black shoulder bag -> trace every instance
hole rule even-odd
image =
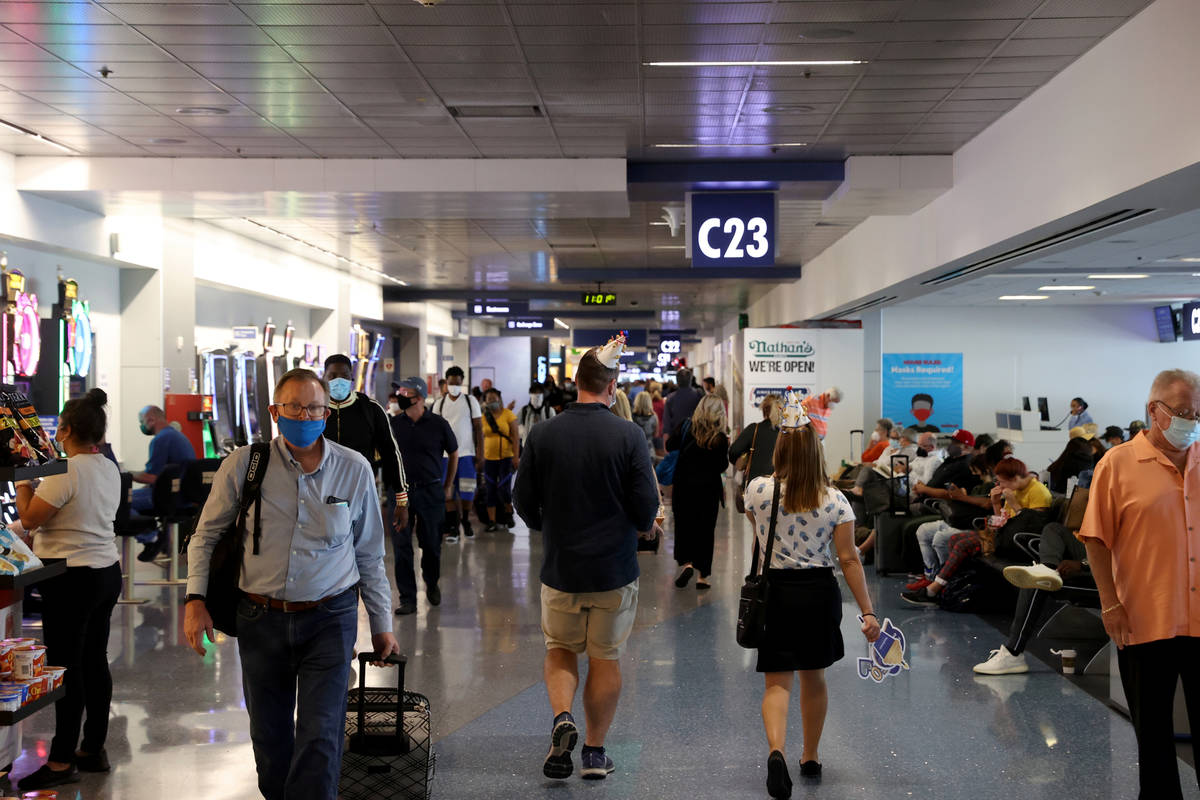
[[[752,649],[761,646],[765,635],[768,595],[769,589],[767,573],[772,556],[781,490],[781,481],[775,479],[766,549],[760,572],[759,565],[759,549],[756,533],[750,573],[746,578],[740,592],[736,638],[739,645],[745,648]]]
[[[238,513],[234,523],[222,533],[211,554],[208,588],[205,597],[205,604],[216,629],[229,636],[236,637],[237,607],[242,595],[239,586],[241,570],[244,557],[244,542],[250,506],[254,506],[253,554],[258,555],[261,537],[261,487],[270,457],[270,442],[252,444],[240,500]]]

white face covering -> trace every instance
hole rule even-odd
[[[447,387],[448,394],[452,397],[457,397],[461,395],[462,391],[462,385],[452,385],[448,384]]]
[[[393,416],[397,415],[400,411],[398,402],[394,401],[388,403],[388,413]]]
[[[543,403],[544,397],[542,394],[530,394],[530,403],[534,409],[540,409]]]
[[[1171,421],[1168,427],[1161,430],[1165,439],[1174,447],[1180,450],[1186,449],[1200,439],[1200,421],[1194,421],[1181,417],[1171,416]]]
[[[882,437],[878,429],[871,434],[870,441],[873,443],[878,443]]]

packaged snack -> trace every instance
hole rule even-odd
[[[0,464],[11,467],[22,467],[35,465],[39,464],[39,458],[30,446],[22,433],[13,413],[6,404],[0,402]]]
[[[18,711],[22,703],[22,692],[19,690],[9,690],[7,691],[0,691],[0,710],[5,711]]]
[[[16,649],[13,654],[13,676],[20,681],[33,679],[43,675],[46,661],[46,647],[34,645],[26,645]]]
[[[43,463],[57,459],[59,455],[56,445],[42,427],[34,405],[26,395],[18,392],[0,393],[0,398],[11,410],[25,439]]]
[[[12,652],[15,646],[7,642],[0,642],[0,677],[5,673],[10,673],[12,668]]]
[[[51,666],[47,665],[44,673],[47,677],[50,684],[48,689],[51,691],[60,687],[64,684],[66,668],[64,667]]]
[[[18,536],[7,528],[0,527],[0,556],[16,566],[21,572],[42,567],[44,563],[35,556],[27,544]]]
[[[14,564],[4,558],[0,558],[0,575],[17,575],[20,571]]]
[[[40,676],[27,680],[18,681],[18,683],[26,687],[25,704],[31,703],[39,699],[46,694],[44,678]]]
[[[0,684],[0,691],[4,691],[16,693],[19,697],[22,704],[26,701],[26,689],[24,685],[14,681],[6,681]]]

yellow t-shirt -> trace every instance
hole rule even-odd
[[[509,436],[510,429],[517,424],[515,414],[506,407],[499,412],[493,415],[499,433],[493,431],[485,415],[482,421],[482,426],[484,437],[484,460],[493,460],[511,459],[513,455],[512,446]]]
[[[1052,505],[1053,499],[1049,489],[1037,479],[1033,479],[1025,488],[1016,492],[1016,498],[1022,509],[1043,509],[1048,508]],[[1019,510],[1006,503],[1007,510],[1010,518],[1016,515]]]

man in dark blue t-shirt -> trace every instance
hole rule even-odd
[[[615,397],[622,339],[620,345],[591,350],[582,357],[576,376],[579,399],[559,415],[532,428],[522,455],[514,488],[514,507],[531,529],[542,531],[544,558],[541,574],[541,617],[546,646],[544,673],[554,719],[550,751],[544,762],[544,775],[561,780],[572,774],[571,752],[579,735],[571,711],[578,682],[578,654],[588,652],[589,663],[584,696],[586,737],[580,762],[583,778],[605,778],[614,768],[603,746],[616,709],[621,683],[619,657],[632,627],[637,608],[639,567],[637,560],[637,537],[652,538],[659,532],[655,520],[660,503],[657,484],[641,428],[609,412]]]
[[[144,407],[138,414],[141,433],[152,437],[149,448],[149,457],[144,471],[131,474],[133,481],[149,485],[132,491],[131,508],[141,514],[151,514],[153,510],[153,485],[166,466],[196,459],[195,451],[187,437],[169,423],[163,410],[155,405]],[[136,537],[145,546],[137,558],[144,562],[153,561],[166,545],[165,537],[160,531],[153,531]]]

